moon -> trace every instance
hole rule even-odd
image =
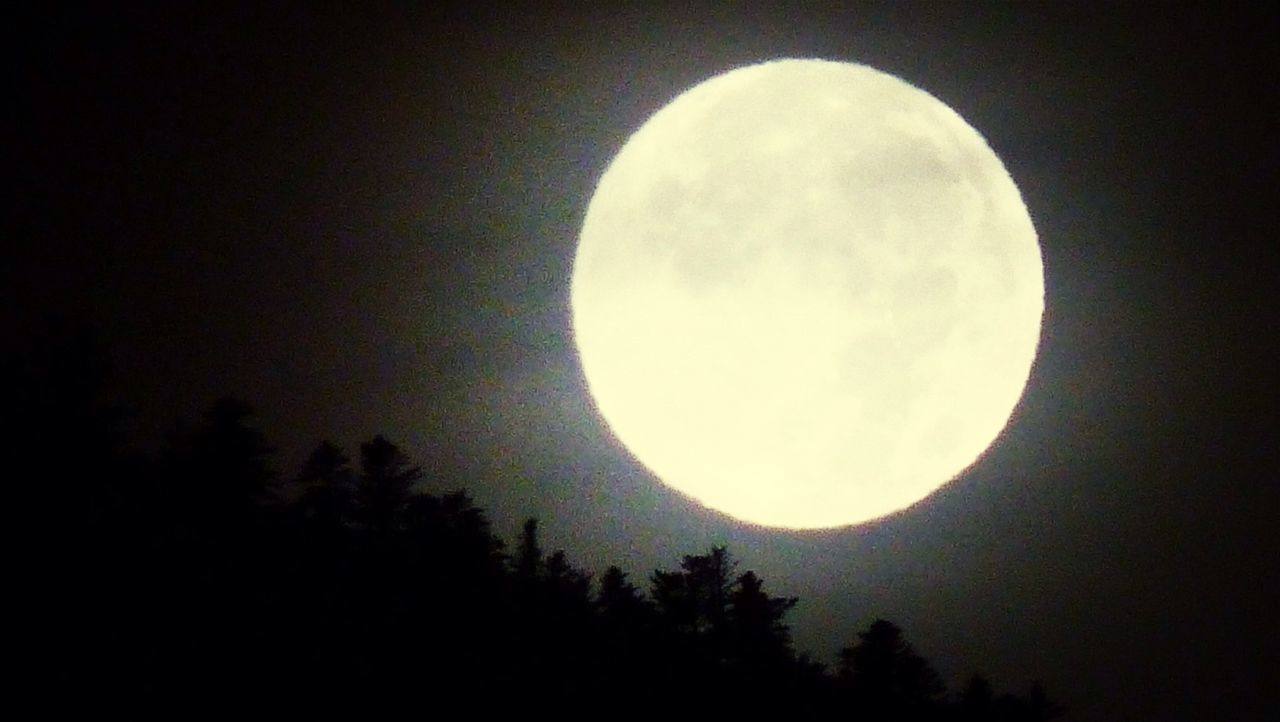
[[[1016,184],[981,135],[942,101],[896,77],[859,64],[788,58],[739,68],[698,83],[657,112],[630,137],[600,178],[581,227],[570,291],[573,329],[586,382],[597,408],[618,440],[662,482],[705,506],[750,524],[793,529],[842,527],[872,520],[914,505],[972,465],[1006,426],[1027,382],[1038,344],[1044,304],[1043,268],[1037,234]]]

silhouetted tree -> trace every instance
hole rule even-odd
[[[92,397],[102,389],[97,365],[54,356],[48,363],[6,356],[0,369],[22,383],[53,385],[13,390],[22,417],[47,427],[27,428],[16,435],[45,466],[36,482],[70,493],[68,522],[45,532],[64,548],[56,573],[69,580],[47,585],[61,623],[52,648],[77,651],[78,662],[58,665],[86,678],[67,688],[86,692],[92,679],[197,699],[245,700],[270,692],[325,699],[338,694],[393,703],[428,683],[457,697],[502,690],[523,704],[562,710],[565,699],[595,703],[680,688],[679,713],[760,714],[771,708],[799,718],[831,717],[830,710],[868,720],[958,719],[967,721],[1040,722],[1062,713],[1037,685],[1025,696],[995,694],[984,678],[975,677],[949,708],[937,675],[890,621],[878,620],[841,652],[837,675],[793,650],[786,618],[797,598],[772,596],[754,571],[741,572],[724,546],[682,558],[678,571],[654,570],[648,599],[616,565],[605,570],[592,597],[592,575],[574,566],[563,550],[544,555],[536,519],[526,521],[510,558],[483,513],[463,490],[437,496],[414,489],[423,474],[400,449],[380,435],[362,445],[358,474],[337,445],[320,443],[294,478],[298,493],[292,508],[275,505],[272,451],[243,401],[220,399],[193,430],[177,438],[162,463],[140,458],[125,463],[111,441],[109,418]],[[64,507],[49,502],[38,510],[57,520]],[[124,648],[138,658],[124,664]]]
[[[749,571],[739,576],[730,594],[728,613],[728,636],[733,657],[751,667],[758,669],[777,669],[791,658],[790,630],[783,617],[799,602],[796,597],[771,597],[763,591],[763,583],[754,572]]]
[[[590,603],[591,575],[569,564],[564,550],[557,550],[547,557],[544,565],[545,571],[545,582],[551,595],[556,599],[558,604],[587,608]]]
[[[310,454],[294,483],[302,489],[297,504],[298,508],[305,518],[323,527],[332,529],[339,526],[350,517],[355,500],[356,478],[348,457],[333,443],[325,440]]]
[[[231,397],[225,397],[215,402],[205,414],[203,423],[192,432],[186,442],[186,448],[178,449],[177,466],[172,471],[178,478],[174,480],[189,492],[188,512],[218,528],[240,525],[263,504],[276,498],[273,488],[277,475],[270,462],[274,449],[268,445],[262,432],[248,424],[254,412],[247,403]]]
[[[963,722],[975,722],[991,719],[994,695],[990,682],[983,676],[975,673],[969,680],[961,692],[957,701],[957,717]]]
[[[683,558],[679,572],[655,571],[652,577],[652,596],[665,623],[677,630],[703,639],[713,648],[718,649],[723,639],[730,595],[734,584],[733,571],[737,564],[730,557],[725,547],[717,545],[704,555],[688,555]]]
[[[528,518],[522,526],[521,536],[514,561],[514,570],[517,583],[526,588],[531,588],[542,576],[544,560],[542,551],[538,539],[538,521],[534,518]]]
[[[1039,682],[1033,682],[1028,696],[1029,706],[1029,721],[1038,722],[1057,719],[1065,715],[1066,709],[1049,699],[1043,685]]]
[[[906,641],[900,629],[892,623],[882,619],[872,623],[865,632],[859,632],[857,644],[840,650],[839,677],[851,694],[856,709],[865,711],[874,719],[928,719],[936,715],[941,706],[945,689],[939,677],[926,660],[919,656]]]
[[[1048,699],[1041,685],[1035,683],[1026,697],[1010,693],[1000,694],[990,706],[988,716],[976,718],[994,720],[998,722],[1044,722],[1062,717],[1064,710]]]
[[[366,528],[380,534],[384,534],[399,528],[402,515],[411,496],[414,486],[423,477],[420,468],[411,465],[408,459],[398,447],[379,434],[372,440],[361,445],[361,472],[356,492],[359,514]]]
[[[654,612],[652,603],[644,597],[638,588],[627,580],[627,575],[618,566],[610,566],[600,578],[600,588],[596,600],[596,606],[606,627],[610,629],[639,629],[650,623]]]
[[[493,578],[502,573],[502,541],[492,534],[488,520],[465,491],[458,490],[439,496],[424,494],[415,495],[407,502],[405,512],[405,525],[421,558],[429,559],[432,564],[443,567],[456,574],[479,574],[487,578]]]
[[[454,491],[441,496],[418,493],[406,502],[394,548],[379,549],[381,565],[391,562],[381,583],[398,603],[389,613],[394,621],[385,631],[401,640],[396,647],[407,660],[394,665],[392,672],[408,684],[423,676],[452,687],[491,676],[488,670],[512,640],[502,627],[508,621],[506,571],[501,541],[491,533],[489,522],[464,491]],[[426,650],[431,651],[416,661],[409,661]]]

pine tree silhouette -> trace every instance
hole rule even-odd
[[[743,570],[723,545],[683,558],[677,571],[653,570],[647,596],[616,565],[605,569],[592,596],[592,574],[575,566],[564,550],[544,554],[536,520],[527,520],[510,558],[483,513],[463,490],[437,496],[417,491],[422,472],[401,449],[380,435],[362,445],[358,472],[332,442],[320,443],[293,478],[293,503],[277,493],[272,447],[253,425],[250,406],[232,398],[219,400],[191,431],[176,436],[161,458],[125,458],[117,448],[99,398],[98,365],[69,359],[48,370],[7,356],[2,368],[24,383],[57,383],[60,388],[15,391],[24,412],[56,432],[26,428],[17,435],[49,461],[42,482],[69,494],[66,502],[42,506],[50,515],[67,508],[71,529],[59,526],[60,566],[73,580],[48,586],[59,598],[47,607],[61,622],[47,647],[76,661],[60,665],[72,690],[102,692],[112,687],[228,702],[274,697],[422,703],[422,688],[475,704],[502,689],[528,713],[564,711],[566,702],[611,704],[662,690],[681,690],[680,713],[761,714],[773,708],[799,719],[850,715],[871,720],[957,719],[1026,722],[1053,719],[1063,713],[1037,685],[1026,695],[996,694],[985,679],[975,676],[951,704],[937,675],[892,622],[877,620],[841,651],[835,675],[793,649],[787,619],[798,599],[771,595],[755,571]]]
[[[396,445],[380,435],[361,445],[361,472],[356,491],[359,517],[368,530],[378,535],[385,535],[400,528],[402,517],[415,485],[423,477],[419,467],[411,465],[408,459]]]

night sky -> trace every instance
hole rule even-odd
[[[539,517],[549,545],[596,572],[616,562],[639,578],[720,542],[778,591],[802,599],[791,618],[797,645],[825,661],[874,617],[892,618],[953,685],[974,670],[1013,690],[1039,678],[1075,719],[1259,719],[1280,712],[1280,482],[1276,434],[1280,169],[1280,14],[1267,3],[1228,3],[1234,10],[1139,4],[857,4],[835,9],[708,3],[700,10],[655,4],[548,3],[333,12],[305,5],[52,9],[10,25],[6,165],[11,180],[3,273],[5,340],[22,339],[50,315],[83,319],[97,329],[116,367],[115,394],[131,408],[128,433],[144,449],[227,393],[250,401],[286,475],[325,437],[351,449],[379,432],[401,445],[426,469],[431,489],[467,488],[509,541],[525,517]],[[1039,233],[1045,265],[1046,307],[1040,351],[1021,405],[997,445],[961,478],[907,511],[861,527],[811,534],[746,527],[665,489],[612,438],[588,397],[569,327],[568,291],[576,236],[596,181],[631,132],[682,90],[726,69],[782,56],[863,62],[933,93],[982,133],[1018,183]]]

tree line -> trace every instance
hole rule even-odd
[[[578,717],[773,712],[803,719],[841,715],[864,720],[1047,720],[1062,714],[1037,685],[1024,694],[999,693],[979,674],[952,691],[894,623],[881,619],[854,633],[829,666],[793,649],[787,618],[799,599],[774,595],[722,545],[683,557],[678,566],[635,579],[617,565],[595,574],[578,567],[560,550],[544,550],[536,519],[528,519],[513,546],[503,542],[465,491],[425,494],[423,471],[396,445],[380,435],[361,444],[354,459],[335,443],[321,442],[295,474],[282,475],[272,466],[273,450],[253,424],[250,406],[231,398],[217,401],[194,427],[173,435],[161,453],[145,456],[123,452],[115,417],[95,396],[100,370],[74,354],[42,359],[5,358],[19,420],[14,449],[41,462],[31,477],[37,497],[27,539],[36,558],[29,592],[41,641],[34,665],[68,693],[101,703],[167,700],[190,706],[271,700],[298,705],[404,705],[421,710],[544,711]]]

